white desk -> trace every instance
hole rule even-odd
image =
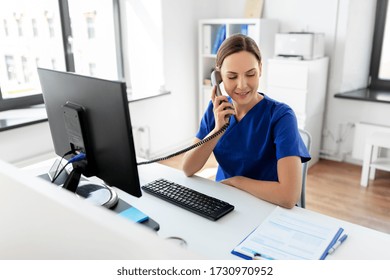
[[[188,243],[188,249],[207,259],[240,259],[229,252],[240,242],[271,213],[276,206],[256,198],[244,192],[229,186],[195,176],[190,178],[186,177],[183,172],[160,164],[139,166],[140,181],[141,185],[162,177],[226,201],[235,206],[234,210],[215,222],[209,220],[178,207],[144,192],[142,198],[135,198],[117,189],[119,197],[144,212],[160,224],[160,229],[157,234],[162,237],[181,237]],[[386,248],[390,248],[390,235],[304,209],[295,208],[290,211],[308,211],[319,219],[329,220],[344,228],[349,235],[348,239],[333,254],[328,256],[327,259],[339,259],[343,260],[362,259],[381,259],[390,260],[390,251]]]
[[[226,201],[235,206],[235,210],[215,222],[210,221],[146,193],[139,199],[130,196],[118,190],[120,197],[146,213],[160,224],[160,229],[158,233],[161,237],[177,236],[186,240],[189,249],[207,258],[216,259],[240,259],[229,252],[240,242],[271,213],[276,206],[272,204],[256,198],[238,189],[199,177],[187,178],[181,171],[159,164],[153,164],[139,167],[141,185],[161,177],[171,180],[204,193]],[[348,240],[326,259],[385,259],[390,260],[390,251],[383,248],[390,248],[390,235],[334,218],[310,211],[305,209],[320,219],[332,220],[347,231],[349,235]],[[295,208],[290,211],[297,211],[302,210]]]

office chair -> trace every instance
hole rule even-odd
[[[302,185],[301,196],[299,201],[297,204],[298,207],[305,208],[305,194],[306,182],[308,166],[308,162],[306,162],[302,164]],[[299,129],[299,132],[302,139],[309,153],[310,153],[311,147],[311,136],[309,132],[305,130],[301,129]]]

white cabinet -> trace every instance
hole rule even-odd
[[[254,39],[259,46],[262,55],[263,67],[263,75],[260,80],[260,91],[266,91],[266,77],[267,59],[273,57],[274,45],[274,39],[275,35],[278,31],[278,23],[276,20],[266,19],[258,19],[246,18],[244,19],[208,19],[200,20],[198,28],[199,32],[199,36],[198,40],[199,44],[199,69],[198,80],[199,104],[198,108],[199,120],[201,119],[210,100],[211,94],[210,75],[215,66],[216,53],[220,35],[225,34],[224,38],[226,38],[233,34],[240,33],[246,34]]]
[[[326,91],[328,67],[328,58],[324,57],[319,59],[311,60],[269,59],[268,62],[267,94],[272,98],[278,101],[288,104],[294,111],[297,117],[298,123],[298,127],[306,130],[312,135],[312,146],[311,151],[312,159],[310,162],[311,165],[318,161],[321,145],[321,141],[323,117],[326,98]]]

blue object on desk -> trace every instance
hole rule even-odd
[[[149,217],[145,214],[136,208],[135,207],[131,207],[119,213],[119,215],[132,221],[140,223],[149,219]]]
[[[347,238],[348,236],[349,235],[345,234],[340,238],[339,238],[335,244],[329,249],[328,254],[332,254]]]
[[[340,238],[340,237],[344,230],[343,228],[339,228],[339,229],[332,241],[321,257],[320,260],[324,260],[329,253],[332,247],[337,243]]]

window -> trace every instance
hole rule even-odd
[[[31,78],[32,74],[30,70],[30,67],[27,58],[24,56],[22,56],[22,68],[24,81],[23,79],[22,82],[27,83],[31,82]]]
[[[16,81],[16,77],[15,68],[14,60],[13,56],[7,55],[5,56],[5,60],[7,75],[9,82]]]
[[[14,0],[0,9],[0,64],[0,110],[4,110],[23,107],[43,102],[39,80],[36,69],[40,67],[72,72],[109,79],[122,80],[126,81],[131,98],[135,99],[157,94],[164,90],[162,34],[161,0],[103,0],[99,1],[93,0],[38,0],[34,1],[20,0]]]
[[[5,37],[7,37],[9,33],[8,28],[8,24],[6,19],[3,19],[3,23],[4,33]]]
[[[47,27],[48,29],[50,39],[55,37],[55,28],[54,23],[55,25],[54,17],[55,17],[53,13],[50,11],[45,11],[45,15]]]
[[[123,20],[122,25],[123,35],[123,50],[126,63],[125,65],[126,83],[131,86],[129,92],[133,98],[139,98],[143,96],[152,94],[157,90],[164,93],[163,58],[162,23],[161,4],[161,0],[150,0],[146,1],[134,0],[122,0],[122,5],[124,14],[122,16]]]
[[[32,19],[31,23],[32,25],[33,35],[34,37],[38,37],[38,30],[37,21],[36,19]]]
[[[95,20],[96,12],[92,12],[94,13],[87,13],[86,16],[86,20],[88,32],[88,39],[92,39],[95,38]]]
[[[14,17],[17,24],[18,36],[21,37],[23,36],[23,26],[22,28],[23,14],[21,13],[14,13]]]
[[[54,60],[58,69],[65,70],[64,52],[62,47],[61,26],[58,4],[58,2],[50,0],[25,1],[21,0],[14,0],[1,7],[0,12],[0,24],[3,24],[0,29],[5,31],[0,33],[0,110],[16,108],[42,103],[43,101],[38,77],[36,72],[37,62],[38,60],[41,67],[52,68]],[[52,28],[57,36],[50,36],[48,30]],[[47,17],[50,13],[51,17],[51,27],[48,26]],[[35,37],[36,32],[40,35]],[[39,30],[34,31],[35,27]]]
[[[385,90],[390,90],[390,7],[388,4],[388,0],[377,0],[377,6],[374,37],[373,44],[372,53],[370,75],[371,73],[371,79],[370,88],[374,89]]]
[[[122,77],[118,72],[117,49],[115,37],[114,13],[113,0],[98,1],[94,0],[68,0],[69,8],[69,13],[71,25],[71,31],[67,36],[71,51],[73,55],[74,67],[75,72],[86,75],[90,75],[110,79],[121,79]]]

